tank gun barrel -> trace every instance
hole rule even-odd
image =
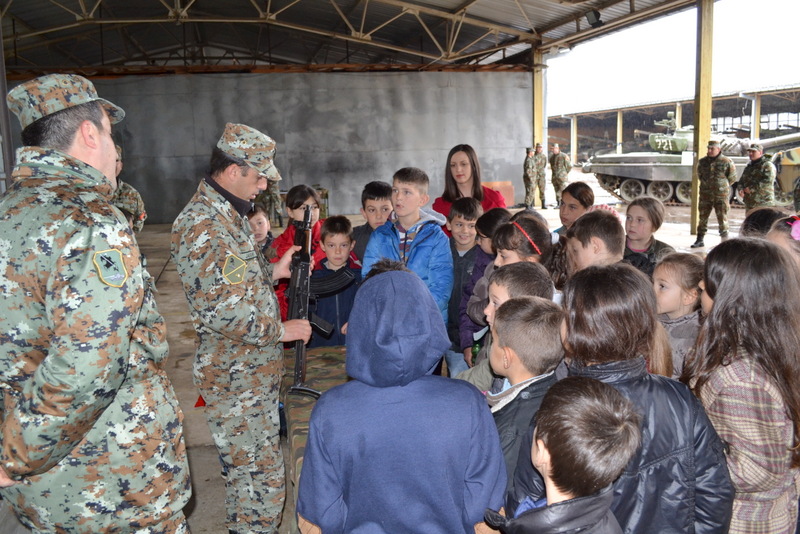
[[[757,141],[763,146],[765,150],[767,149],[786,144],[800,142],[800,132],[795,132],[771,138],[770,138]]]

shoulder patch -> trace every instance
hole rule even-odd
[[[93,262],[100,280],[107,285],[118,288],[123,286],[128,277],[128,273],[124,263],[121,251],[114,249],[109,249],[103,251],[95,252],[93,258]]]
[[[223,267],[223,276],[230,284],[238,284],[243,283],[247,262],[232,253],[228,257]]]

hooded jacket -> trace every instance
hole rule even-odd
[[[439,226],[444,223],[438,214],[420,210],[421,219],[407,231],[416,233],[404,258],[400,254],[400,236],[395,222],[390,220],[375,230],[369,240],[362,264],[362,272],[365,277],[377,261],[383,258],[404,262],[406,266],[420,277],[430,291],[445,321],[447,317],[448,304],[453,286],[453,263],[448,238]]]
[[[348,328],[346,371],[353,380],[323,393],[312,412],[299,487],[297,508],[300,530],[316,525],[323,533],[354,532],[386,533],[417,532],[448,534],[474,532],[477,527],[483,528],[484,509],[502,506],[506,475],[498,434],[483,396],[468,383],[431,375],[432,370],[450,344],[440,312],[422,281],[414,273],[393,271],[368,279],[357,293]]]
[[[631,360],[616,361],[583,367],[573,363],[568,370],[570,375],[587,376],[611,385],[637,406],[642,416],[642,445],[618,479],[613,483],[614,497],[611,508],[625,533],[728,533],[734,491],[728,471],[721,441],[699,401],[685,385],[667,378],[647,373],[645,359],[639,356]],[[512,488],[507,499],[507,512],[512,515],[519,502],[527,496],[538,498],[544,495],[542,479],[531,465],[530,455],[522,455],[525,448],[530,452],[532,432],[528,432],[522,445]]]

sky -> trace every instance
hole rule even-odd
[[[695,97],[696,11],[691,9],[576,46],[570,51],[547,59],[547,115],[551,116],[665,100]],[[714,30],[712,76],[712,93],[716,94],[787,85],[800,85],[797,44],[800,16],[800,0],[720,0],[714,4]]]

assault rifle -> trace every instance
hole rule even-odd
[[[287,296],[289,306],[287,315],[288,319],[308,319],[313,330],[324,337],[330,338],[334,326],[310,311],[310,306],[317,298],[335,294],[347,287],[355,281],[353,273],[347,269],[340,269],[335,274],[319,279],[311,280],[311,207],[306,205],[303,220],[291,222],[296,228],[294,245],[302,246],[300,250],[294,253],[291,263],[291,278]],[[293,385],[289,388],[288,393],[307,395],[317,399],[321,393],[305,385],[306,371],[306,352],[305,343],[301,340],[294,341],[295,355]]]

